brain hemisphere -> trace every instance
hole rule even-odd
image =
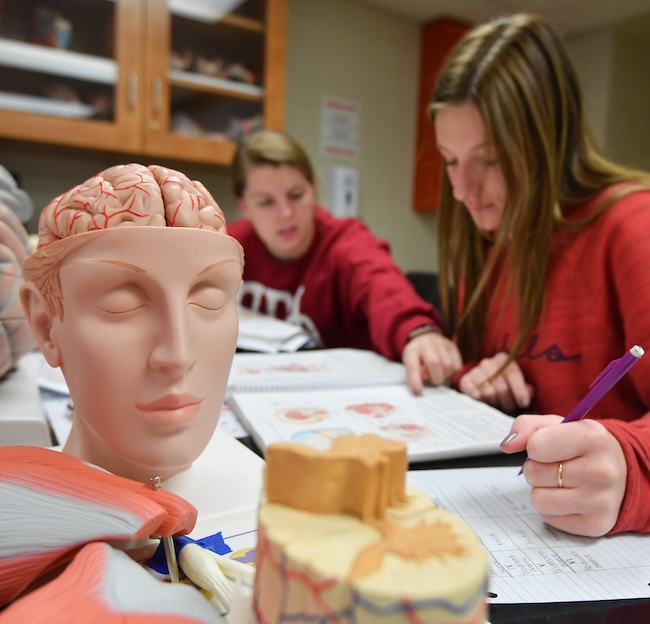
[[[225,233],[225,219],[221,210],[209,192],[201,182],[191,180],[182,173],[155,165],[150,167],[152,173],[161,190],[167,226],[203,228]]]
[[[144,226],[203,228],[225,233],[226,229],[223,214],[217,203],[201,183],[189,180],[184,174],[157,165],[147,166],[136,164],[127,164],[110,168],[56,198],[44,209],[39,222],[39,248],[77,233],[109,228],[135,225]]]

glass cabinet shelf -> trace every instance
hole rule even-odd
[[[113,60],[72,51],[5,39],[0,39],[0,65],[22,70],[34,71],[46,74],[62,76],[96,83],[112,85],[116,84],[118,73],[117,63]]]
[[[283,129],[286,73],[287,0],[52,0],[0,0],[0,138],[83,148],[218,165],[229,165],[239,139],[262,127],[279,130]]]
[[[95,115],[96,111],[92,105],[80,103],[55,100],[48,98],[17,94],[9,92],[0,91],[0,109],[36,114],[48,115],[73,119],[85,119],[90,118]]]
[[[219,78],[199,75],[193,72],[187,72],[176,70],[169,70],[168,74],[171,85],[179,87],[185,87],[208,93],[217,93],[221,95],[230,95],[233,97],[250,99],[255,101],[263,99],[264,93],[264,89],[258,86],[241,83]]]

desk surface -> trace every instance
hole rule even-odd
[[[536,604],[490,605],[489,620],[492,624],[641,624],[650,621],[650,599],[640,599],[638,600],[626,600],[591,602]],[[417,463],[410,466],[412,470],[425,469],[462,468],[490,466],[521,465],[525,457],[523,453],[509,456],[503,454],[432,462]],[[259,454],[259,450],[249,437],[239,440]]]

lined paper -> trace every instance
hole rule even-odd
[[[621,534],[609,537],[593,538],[575,536],[555,529],[544,523],[530,504],[530,488],[522,477],[517,475],[519,467],[511,467],[410,471],[406,479],[410,486],[427,494],[439,505],[450,509],[462,517],[471,525],[490,554],[490,592],[497,595],[488,601],[497,604],[564,602],[644,598],[650,597],[650,535]]]

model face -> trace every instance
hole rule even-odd
[[[471,103],[446,107],[435,114],[435,126],[439,150],[442,154],[455,199],[464,204],[476,226],[483,231],[496,232],[500,227],[503,217],[507,195],[506,185],[493,145],[489,143],[483,121],[477,107]]]
[[[237,202],[243,216],[250,220],[255,231],[271,255],[280,261],[291,261],[302,257],[308,250],[313,240],[315,231],[314,215],[315,209],[315,188],[297,168],[287,165],[255,165],[248,168],[244,194]]]
[[[152,228],[130,227],[108,232],[67,256],[60,269],[64,317],[56,320],[52,332],[61,355],[61,367],[70,388],[75,412],[72,433],[64,449],[120,475],[141,480],[160,473],[163,478],[189,466],[202,452],[214,432],[219,417],[238,332],[236,294],[241,282],[241,268],[236,256],[236,244],[226,236],[189,228]]]

